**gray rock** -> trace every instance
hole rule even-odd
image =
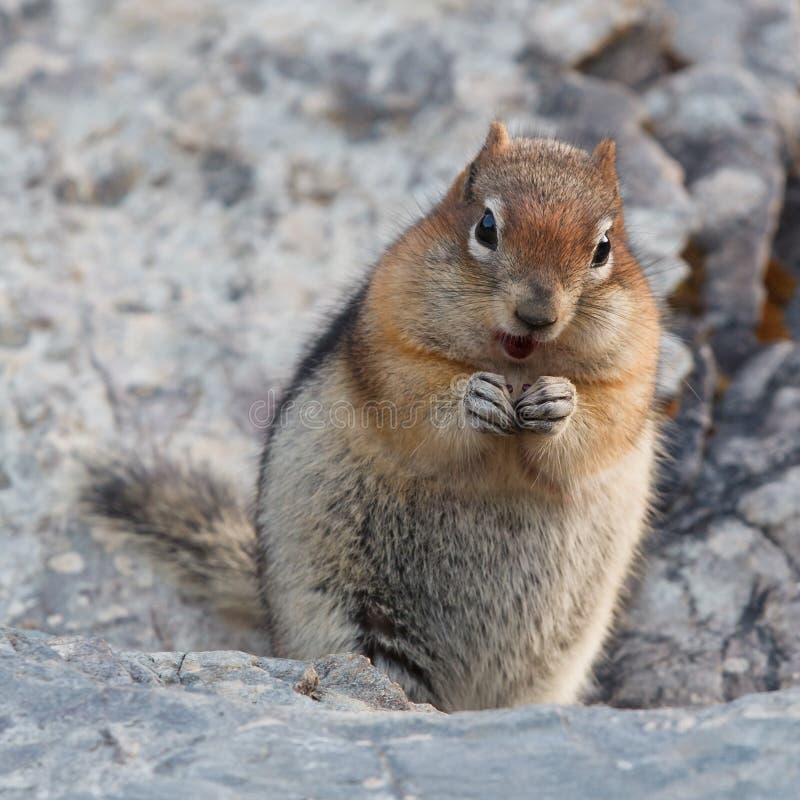
[[[787,147],[796,149],[800,125],[800,68],[797,57],[800,40],[800,10],[792,0],[746,0],[736,3],[714,0],[698,3],[691,0],[666,0],[665,5],[670,14],[672,52],[682,63],[695,64],[719,63],[746,67],[763,85],[774,116],[783,132]]]
[[[363,689],[386,681],[368,664],[335,656],[325,660],[320,686],[331,685],[312,699],[293,689],[306,664],[257,658],[241,653],[116,653],[100,640],[50,638],[36,633],[0,628],[0,791],[8,798],[93,796],[127,798],[208,797],[362,798],[431,797],[529,797],[532,785],[544,797],[749,797],[794,798],[800,774],[797,761],[800,726],[800,695],[796,690],[743,698],[735,703],[699,710],[627,712],[598,708],[532,708],[445,716],[420,707],[388,712]],[[343,699],[360,704],[358,714]]]
[[[789,469],[775,480],[767,483],[743,495],[736,510],[750,523],[763,529],[785,553],[787,558],[798,573],[800,572],[800,497],[800,466]],[[800,401],[800,394],[794,397]]]
[[[797,140],[800,129],[800,69],[796,55],[800,39],[800,12],[793,0],[744,0],[735,4],[719,0],[661,0],[628,8],[628,16],[623,26],[614,28],[612,15],[605,9],[607,18],[603,24],[595,24],[597,46],[576,65],[585,73],[643,89],[659,78],[695,64],[724,64],[727,69],[746,69],[756,80],[782,135],[784,151],[789,157],[798,158]],[[554,51],[552,58],[561,63],[558,53],[569,61],[569,50],[554,44],[559,39],[553,39],[543,52]],[[562,19],[577,11],[577,4],[561,15]],[[601,32],[610,29],[611,33],[603,37]],[[584,14],[584,22],[591,18]]]
[[[559,3],[554,0],[546,0],[533,16],[528,26],[526,46],[519,56],[521,60],[538,64],[542,62],[556,64],[561,66],[574,65],[589,58],[597,53],[608,43],[642,22],[647,12],[646,4],[635,0],[605,0],[599,3],[588,0],[566,3]]]
[[[800,458],[800,346],[788,342],[771,346],[741,367],[715,415],[713,436],[703,409],[694,424],[701,442],[688,449],[688,469],[671,477],[672,506],[655,522],[658,532],[647,557],[648,567],[601,676],[604,700],[623,706],[684,705],[727,700],[742,692],[771,690],[796,684],[800,671],[800,635],[794,615],[800,607],[800,575],[797,488]],[[705,452],[701,471],[697,472],[697,448]],[[681,451],[674,468],[687,462]]]
[[[591,54],[577,65],[581,72],[599,78],[616,81],[639,90],[644,89],[654,81],[673,71],[677,65],[675,55],[671,51],[671,23],[668,15],[656,3],[645,8],[643,18],[607,41],[599,52]]]
[[[673,384],[663,395],[666,399],[679,399],[679,407],[675,418],[665,421],[664,438],[665,457],[660,469],[659,482],[659,508],[668,508],[674,503],[685,501],[687,491],[692,488],[702,469],[707,439],[712,425],[712,405],[717,383],[717,371],[711,348],[707,345],[701,345],[690,358],[688,376],[681,369],[677,374],[680,378],[680,385]]]
[[[689,185],[723,167],[736,167],[757,172],[771,168],[780,150],[774,122],[760,84],[749,72],[729,66],[704,65],[683,70],[661,81],[644,95],[649,121],[657,138],[684,167]]]
[[[757,347],[756,332],[760,322],[765,294],[763,282],[783,197],[784,177],[778,130],[759,82],[749,73],[732,66],[709,65],[686,69],[660,82],[645,95],[653,132],[669,153],[682,164],[698,214],[693,239],[705,254],[703,295],[707,309],[703,322],[711,334],[715,353],[722,368],[729,372]]]

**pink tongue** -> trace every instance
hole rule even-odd
[[[534,343],[532,339],[521,337],[506,337],[503,342],[504,348],[508,355],[514,358],[521,359],[525,358],[533,351]]]

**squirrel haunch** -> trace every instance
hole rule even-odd
[[[587,685],[646,526],[655,456],[656,421],[653,401],[659,334],[658,312],[641,270],[628,249],[612,141],[600,142],[593,155],[554,140],[511,138],[502,123],[494,122],[483,147],[436,207],[393,244],[302,362],[279,410],[262,457],[250,548],[237,525],[236,553],[253,552],[261,612],[276,655],[306,660],[342,650],[364,653],[404,687],[410,697],[449,710],[485,708],[533,702],[575,702]],[[159,542],[169,524],[157,485],[131,492],[117,470],[112,494],[94,489],[85,495],[95,514],[113,518],[119,528],[131,516],[150,546],[173,560],[178,533],[192,550],[192,529],[176,526]],[[203,538],[201,576],[242,559],[225,558],[226,537]],[[151,521],[145,508],[125,509],[126,496],[159,510]],[[179,569],[193,578],[184,556]],[[189,502],[190,492],[171,492]]]

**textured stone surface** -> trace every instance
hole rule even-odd
[[[798,179],[792,175],[781,212],[797,95],[796,3],[764,0],[722,4],[615,0],[481,6],[469,2],[365,4],[351,0],[288,5],[266,0],[142,0],[124,3],[54,0],[0,0],[0,565],[0,621],[66,636],[77,632],[101,635],[120,649],[175,651],[243,650],[264,655],[264,642],[181,597],[141,556],[77,521],[68,501],[80,454],[97,447],[153,444],[210,460],[249,493],[265,411],[323,310],[404,224],[437,196],[480,143],[491,115],[503,116],[516,129],[563,135],[589,146],[609,133],[618,138],[628,228],[659,297],[666,298],[689,273],[689,297],[670,320],[687,345],[665,345],[660,395],[674,417],[664,434],[670,454],[647,560],[601,674],[597,696],[615,704],[639,706],[723,701],[745,692],[800,684],[797,506],[799,378],[797,346],[789,341],[767,344],[755,333],[762,319],[769,256],[800,279]],[[800,334],[800,298],[789,290],[780,306],[789,334]]]
[[[765,691],[800,684],[800,503],[800,345],[787,342],[768,347],[737,373],[716,413],[713,434],[708,437],[701,469],[679,452],[672,503],[659,519],[636,600],[622,624],[617,643],[605,668],[604,699],[623,706],[682,705],[729,699],[744,692]],[[693,424],[701,430],[707,423],[703,417]],[[702,387],[705,379],[699,374],[695,381]],[[691,431],[688,419],[682,430]]]
[[[553,0],[545,0],[539,4],[538,14],[533,15],[527,28],[527,43],[521,57],[537,65],[542,63],[564,65],[573,65],[594,55],[606,45],[616,40],[620,34],[641,23],[647,14],[649,3],[632,0],[605,0],[601,2],[586,0],[564,3]]]
[[[513,711],[443,715],[421,707],[389,712],[385,703],[363,698],[361,687],[389,683],[367,664],[333,659],[335,679],[322,681],[313,699],[295,690],[304,663],[255,658],[241,653],[115,653],[101,640],[48,637],[0,628],[0,792],[4,797],[225,798],[265,797],[396,798],[531,797],[531,786],[543,798],[572,797],[734,798],[747,797],[794,798],[800,777],[796,751],[800,730],[800,691],[788,691],[749,697],[710,709],[633,712],[598,708],[582,709],[530,708]],[[386,691],[399,698],[399,687],[387,685]]]
[[[785,178],[777,126],[759,82],[749,73],[728,65],[702,65],[682,71],[656,84],[646,95],[650,126],[669,152],[683,164],[696,211],[694,241],[703,254],[705,318],[720,363],[729,372],[758,345],[755,336],[765,298],[764,277],[783,198]]]
[[[747,0],[733,4],[722,0],[710,0],[700,3],[689,0],[665,0],[673,30],[670,44],[673,55],[680,63],[711,63],[743,66],[762,83],[773,115],[784,133],[787,146],[798,156],[797,144],[800,131],[800,63],[797,54],[800,49],[800,7],[792,0]]]

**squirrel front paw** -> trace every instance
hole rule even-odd
[[[486,372],[475,372],[467,381],[463,399],[463,405],[467,424],[478,431],[503,435],[512,433],[517,430],[516,415],[504,376]]]
[[[522,430],[547,434],[556,433],[564,426],[575,410],[576,404],[576,391],[574,385],[568,379],[560,377],[542,376],[526,390],[517,402],[515,407],[517,423]]]

